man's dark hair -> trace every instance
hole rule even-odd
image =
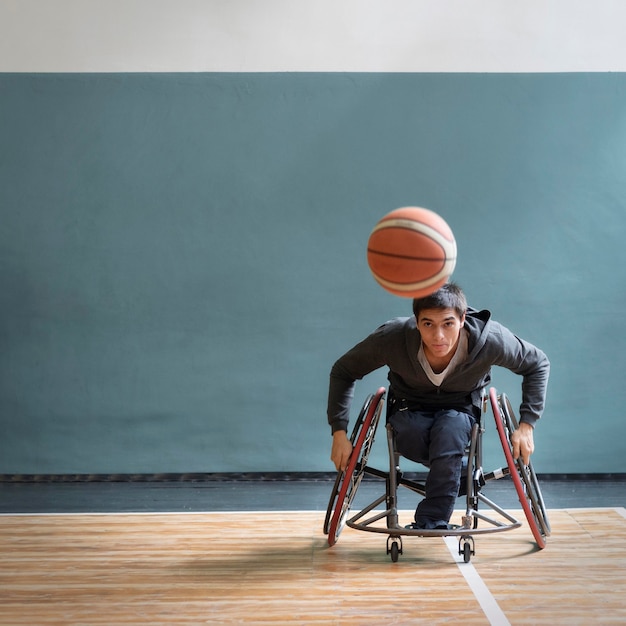
[[[432,294],[422,298],[417,298],[413,300],[413,311],[417,320],[419,318],[419,314],[422,310],[431,309],[444,309],[449,308],[454,309],[460,319],[466,313],[467,307],[467,301],[465,295],[460,287],[454,283],[447,283]]]

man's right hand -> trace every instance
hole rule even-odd
[[[338,471],[343,471],[346,469],[353,447],[349,439],[348,439],[346,431],[341,430],[334,433],[331,454],[331,459]]]

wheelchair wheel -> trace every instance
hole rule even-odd
[[[546,544],[545,539],[550,533],[550,527],[545,506],[536,476],[531,463],[526,466],[520,458],[515,461],[512,455],[512,447],[510,441],[510,436],[518,426],[511,404],[505,394],[498,397],[493,387],[490,391],[490,399],[496,425],[509,470],[525,515],[534,538],[539,548],[544,549]]]
[[[533,469],[531,461],[526,467],[522,460],[518,459],[517,464],[520,475],[526,489],[525,493],[530,502],[535,517],[541,529],[544,536],[549,536],[551,532],[551,528],[549,522],[545,505],[536,474]],[[500,405],[510,434],[518,427],[518,422],[508,397],[503,393],[500,398]]]
[[[349,511],[366,468],[366,464],[374,441],[375,433],[382,411],[386,388],[382,387],[375,394],[368,396],[356,422],[350,438],[353,448],[346,470],[338,473],[331,495],[326,514],[324,525],[324,533],[328,535],[328,543],[331,547],[335,544],[344,525]]]
[[[481,426],[475,422],[471,431],[470,443],[467,455],[467,463],[464,489],[468,507],[475,510],[478,508],[479,501],[477,495],[484,484],[484,480],[482,480],[481,453],[478,448],[479,444],[480,430]],[[478,526],[479,518],[475,515],[472,523],[475,530]]]
[[[341,488],[345,474],[345,472],[339,471],[336,477],[327,508],[323,529],[324,534],[328,535],[332,515],[335,509],[339,492]],[[360,432],[372,401],[375,395],[370,394],[366,399],[356,420],[350,437],[350,441],[353,446],[353,454],[357,438]]]

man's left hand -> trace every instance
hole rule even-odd
[[[533,427],[527,423],[523,422],[519,424],[518,429],[511,434],[510,439],[512,446],[512,454],[515,461],[521,456],[525,465],[528,465],[530,461],[530,457],[534,450]]]

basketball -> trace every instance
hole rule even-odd
[[[369,237],[367,249],[367,259],[369,267],[376,281],[385,289],[392,294],[408,298],[420,298],[431,294],[446,283],[454,270],[456,262],[456,243],[452,230],[443,218],[431,210],[415,207],[403,207],[390,212],[377,223]]]

